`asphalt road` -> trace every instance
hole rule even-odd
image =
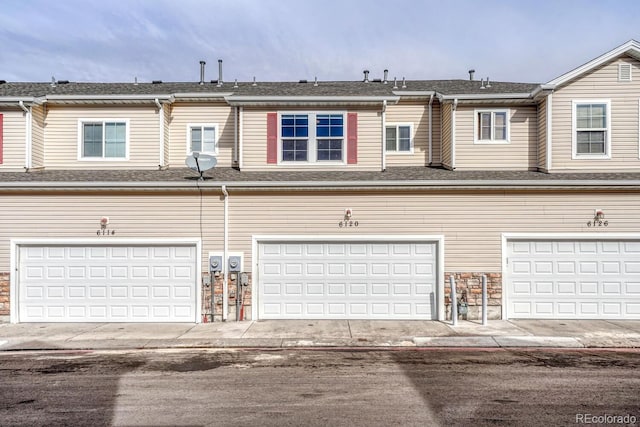
[[[529,350],[353,350],[190,350],[111,352],[21,352],[0,354],[0,425],[75,425],[157,426],[172,425],[334,426],[339,425],[385,426],[439,426],[529,425],[533,426],[580,425],[575,421],[640,421],[640,352],[572,350],[543,351]],[[604,416],[628,418],[595,418]]]

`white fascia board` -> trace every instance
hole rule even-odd
[[[289,181],[275,182],[256,181],[236,182],[209,181],[205,182],[195,180],[186,182],[160,182],[156,181],[126,182],[35,182],[0,182],[0,188],[17,190],[24,189],[110,189],[114,190],[139,188],[144,189],[172,189],[217,188],[224,186],[230,189],[258,189],[285,188],[294,190],[315,188],[326,189],[355,189],[364,188],[371,189],[460,188],[565,188],[600,187],[604,188],[619,187],[640,187],[640,180],[523,180],[519,181],[499,180],[430,180],[396,181],[315,181],[293,182]]]
[[[393,94],[401,97],[405,96],[412,97],[429,97],[435,94],[437,92],[433,91],[392,91]]]
[[[297,103],[380,103],[384,101],[396,103],[400,100],[400,96],[243,96],[234,96],[233,95],[225,98],[230,105],[237,106],[241,106],[247,104],[274,104]]]
[[[602,55],[548,82],[547,85],[557,86],[565,83],[613,59],[622,54],[628,53],[635,57],[640,55],[640,43],[634,40],[630,40],[622,45]]]
[[[216,93],[208,92],[196,92],[194,93],[173,93],[173,97],[177,99],[186,98],[221,98],[225,99],[233,95],[233,92]]]
[[[437,96],[442,100],[475,100],[510,99],[528,99],[532,98],[532,93],[507,93],[485,94],[466,94],[444,95]]]
[[[142,95],[46,95],[46,101],[99,101],[106,100],[110,101],[125,100],[123,101],[132,100],[145,100],[154,101],[155,99],[167,101],[172,99],[172,95],[162,94],[163,95],[155,94],[151,94],[147,95]]]
[[[36,98],[30,96],[26,97],[0,97],[0,103],[14,103],[18,104],[21,102],[25,102],[30,103],[28,102],[33,102],[37,99]]]

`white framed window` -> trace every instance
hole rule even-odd
[[[187,124],[187,155],[197,152],[214,155],[218,153],[218,125],[210,123],[204,124]]]
[[[590,158],[595,159],[611,159],[611,119],[610,100],[598,99],[600,100],[574,100],[572,103],[572,159],[579,159]]]
[[[78,119],[78,160],[101,161],[115,161],[128,160],[129,154],[129,123],[128,119]]]
[[[474,111],[474,143],[479,144],[508,144],[510,141],[510,109],[478,109]]]
[[[413,124],[407,123],[398,123],[396,124],[392,123],[390,124],[386,124],[385,129],[385,134],[386,152],[392,154],[412,154],[414,149],[413,136]]]
[[[346,147],[345,143],[346,127],[345,112],[281,112],[279,116],[278,124],[279,146],[279,162],[283,164],[344,164],[346,160]]]

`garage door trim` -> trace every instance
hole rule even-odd
[[[201,294],[202,276],[201,264],[202,260],[201,240],[197,238],[83,238],[15,238],[10,240],[10,323],[19,323],[19,275],[18,254],[21,246],[80,246],[84,245],[101,246],[148,246],[171,245],[194,246],[196,251],[196,285],[195,289],[196,295],[196,310],[195,323],[200,323],[202,316],[201,310],[202,302]]]
[[[628,240],[640,240],[640,233],[620,233],[602,232],[595,230],[593,232],[575,233],[502,233],[502,272],[503,284],[502,301],[503,319],[508,320],[510,317],[508,299],[508,290],[509,270],[507,262],[508,254],[508,243],[515,241],[533,241],[537,240],[541,241],[545,240],[566,241],[583,241],[594,240],[605,241]]]
[[[258,319],[258,300],[260,279],[259,274],[259,245],[263,243],[278,242],[293,242],[297,243],[308,242],[339,242],[356,243],[379,242],[391,243],[394,242],[404,243],[408,242],[431,243],[435,243],[436,247],[437,264],[435,305],[437,312],[437,319],[443,322],[445,313],[444,298],[444,235],[355,235],[346,233],[342,235],[256,235],[252,236],[252,246],[253,282],[255,286],[252,293],[252,319]]]

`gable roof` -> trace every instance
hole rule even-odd
[[[636,41],[632,39],[625,43],[570,71],[550,81],[542,86],[545,89],[552,89],[573,80],[590,71],[622,55],[628,55],[636,59],[640,60],[640,42]]]

